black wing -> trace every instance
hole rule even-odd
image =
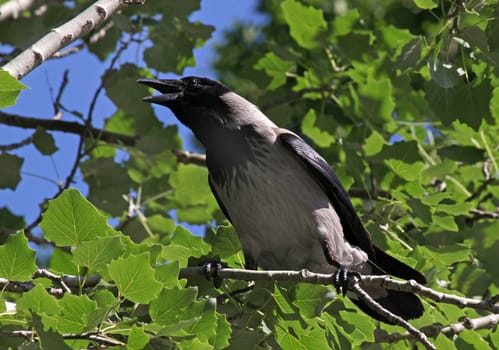
[[[348,194],[341,184],[338,178],[325,160],[311,147],[302,139],[296,135],[289,132],[283,132],[279,137],[280,142],[290,151],[295,155],[325,191],[340,219],[345,239],[351,244],[360,248],[368,254],[370,262],[374,267],[380,269],[374,273],[387,273],[405,279],[413,279],[425,285],[426,281],[424,276],[414,269],[392,257],[373,245],[371,237],[367,230],[365,229],[352,204]]]
[[[341,184],[338,178],[329,165],[320,155],[301,138],[291,133],[281,133],[279,137],[280,142],[289,150],[295,154],[299,160],[311,174],[325,191],[340,219],[345,237],[348,242],[353,245],[359,247],[367,253],[370,259],[375,260],[375,253],[370,235],[365,229],[353,206],[347,193]]]
[[[212,182],[211,176],[208,177],[210,188],[217,202],[217,203],[227,219],[232,223],[232,221],[227,210],[225,206],[219,197]]]

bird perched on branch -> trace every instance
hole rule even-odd
[[[281,269],[297,270],[306,269],[314,272],[329,273],[349,271],[364,274],[387,274],[406,279],[412,279],[424,284],[426,279],[420,273],[377,248],[356,213],[347,193],[326,161],[301,138],[291,131],[278,127],[254,105],[219,82],[202,77],[187,77],[177,80],[141,79],[137,82],[156,89],[160,94],[143,98],[143,101],[168,107],[181,122],[190,128],[206,149],[206,157],[209,174],[209,183],[220,207],[237,232],[241,242],[248,268]],[[380,288],[368,288],[367,293],[386,309],[406,320],[421,316],[424,310],[419,298],[411,293]],[[393,323],[359,299],[352,299],[355,304],[372,317],[388,323]]]

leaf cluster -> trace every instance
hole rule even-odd
[[[178,279],[179,269],[215,259],[230,267],[243,268],[245,259],[235,232],[224,219],[207,185],[207,169],[193,164],[180,164],[173,150],[183,148],[177,126],[166,124],[141,98],[153,92],[135,83],[136,78],[181,72],[196,64],[192,51],[209,39],[214,27],[189,20],[190,14],[200,8],[199,0],[181,1],[147,1],[144,6],[126,8],[75,44],[98,59],[105,68],[88,111],[67,106],[63,96],[64,83],[54,101],[54,109],[84,126],[88,132],[60,130],[77,134],[76,161],[66,180],[60,182],[52,200],[40,204],[44,215],[28,225],[23,214],[15,216],[8,207],[0,208],[0,283],[6,280],[0,295],[0,343],[7,348],[30,348],[34,339],[39,349],[105,347],[160,349],[282,348],[287,349],[359,348],[376,349],[395,345],[375,343],[375,327],[391,334],[401,329],[375,323],[346,299],[337,297],[325,286],[303,284],[259,282],[250,286],[244,281],[224,281],[221,291],[203,278]],[[499,248],[499,171],[498,164],[499,104],[499,13],[497,1],[367,1],[273,0],[259,2],[259,11],[268,17],[266,25],[236,24],[225,36],[213,64],[223,82],[258,105],[273,121],[302,135],[326,158],[352,196],[353,202],[377,245],[425,274],[432,288],[482,299],[499,293],[499,271],[495,257]],[[46,11],[25,10],[14,20],[0,22],[0,42],[12,48],[12,56],[51,28],[84,10],[89,1],[49,2]],[[0,145],[0,188],[14,190],[27,178],[20,173],[27,161],[16,149],[31,144],[44,156],[56,155],[63,147],[54,136],[54,129],[37,127],[27,139],[13,145]],[[440,333],[433,341],[439,349],[499,348],[497,331],[465,331],[453,338]],[[412,322],[416,327],[454,324],[461,318],[482,316],[477,311],[426,301],[424,317]],[[0,108],[12,105],[25,86],[0,70]],[[76,286],[35,274],[39,265],[58,276],[79,276]],[[115,109],[100,117],[94,106],[102,91]],[[84,197],[77,189],[67,189],[80,173],[87,192]],[[22,125],[24,119],[0,114],[0,122],[13,126]],[[178,222],[190,225],[205,232],[203,238],[192,233]],[[52,250],[48,258],[36,257],[32,248]],[[132,50],[138,59],[121,60]],[[100,139],[99,128],[113,137]],[[396,346],[410,348],[410,341],[401,341]],[[87,283],[98,275],[98,283]]]

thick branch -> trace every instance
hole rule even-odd
[[[80,287],[87,288],[93,287],[99,283],[101,279],[100,276],[86,276],[88,277],[67,275],[59,276],[44,269],[37,269],[33,275],[33,279],[44,277],[52,280],[57,285],[63,288],[48,288],[47,291],[50,294],[61,298],[66,293],[72,294],[70,288],[79,289]],[[34,288],[35,284],[31,281],[27,282],[11,281],[4,278],[0,278],[0,290],[17,293],[24,293]]]
[[[0,22],[10,19],[17,19],[20,13],[30,8],[35,4],[36,0],[10,0],[1,5],[0,6]]]
[[[109,143],[126,145],[127,146],[134,146],[138,138],[133,136],[129,136],[91,127],[85,130],[85,125],[75,122],[70,122],[59,120],[48,120],[9,114],[0,111],[0,124],[18,127],[28,129],[36,129],[38,126],[47,130],[58,131],[76,134],[80,135],[86,131],[86,136],[95,139],[101,140]]]
[[[114,13],[122,7],[122,2],[119,0],[98,0],[88,8],[72,19],[60,26],[53,29],[47,34],[4,66],[2,68],[8,72],[14,77],[19,80],[42,63],[51,57],[58,51],[89,32],[102,22],[108,19]]]
[[[388,276],[376,275],[363,275],[359,277],[359,283],[362,288],[371,287],[381,287],[393,290],[411,292],[429,298],[438,302],[452,304],[461,307],[468,307],[495,313],[499,313],[499,306],[497,297],[481,300],[462,297],[437,291],[419,284],[413,280],[403,281],[393,279]],[[281,271],[275,270],[271,271],[255,270],[235,269],[223,268],[219,273],[220,277],[226,279],[235,279],[249,281],[261,280],[270,281],[290,281],[319,284],[330,285],[334,281],[333,274],[328,274],[314,273],[307,270],[295,271]],[[202,274],[206,273],[203,267],[191,267],[180,269],[179,278],[186,278],[193,275]]]

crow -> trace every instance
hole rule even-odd
[[[346,281],[345,272],[381,275],[391,275],[405,279],[413,279],[422,284],[426,283],[425,277],[417,271],[374,246],[370,235],[364,227],[339,179],[325,160],[297,134],[276,125],[256,106],[219,82],[204,77],[185,77],[181,79],[138,79],[138,83],[154,88],[161,94],[144,97],[143,101],[168,107],[182,123],[188,127],[205,147],[210,187],[221,209],[236,230],[244,252],[247,268],[280,269],[298,270],[303,269],[321,273],[334,273],[343,275],[340,285]],[[372,287],[365,290],[383,307],[406,320],[420,317],[424,310],[420,298],[409,292],[387,290],[381,287]],[[394,323],[358,299],[351,300],[362,310],[374,318],[387,323]]]

